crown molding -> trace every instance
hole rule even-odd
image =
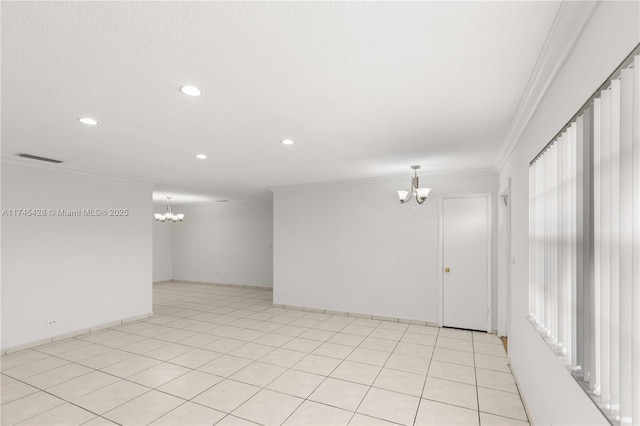
[[[381,183],[400,182],[406,183],[407,179],[412,176],[409,172],[405,174],[392,176],[351,179],[310,183],[277,186],[266,188],[274,193],[287,191],[319,189],[357,185]],[[472,169],[468,170],[419,173],[418,177],[429,178],[460,177],[479,176],[496,175],[496,171],[492,168],[482,168],[480,169]]]
[[[3,164],[9,164],[22,166],[57,172],[96,177],[144,185],[153,187],[159,182],[138,177],[124,176],[106,174],[92,171],[74,168],[59,164],[46,164],[48,163],[38,164],[32,162],[35,160],[22,159],[18,157],[14,158],[2,158],[0,162]]]
[[[581,2],[564,0],[560,6],[544,43],[517,109],[514,118],[500,150],[494,168],[499,173],[506,163],[551,85],[573,51],[577,42],[600,2],[596,1]]]

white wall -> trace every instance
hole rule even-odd
[[[152,213],[151,186],[101,177],[57,171],[52,169],[2,163],[2,209],[9,209],[129,209],[129,216],[123,217],[55,217],[48,213],[46,217],[2,216],[2,348],[6,349],[127,318],[149,314],[152,310],[152,228],[149,218]],[[46,320],[57,320],[58,326],[45,327]]]
[[[410,181],[410,172],[405,179],[365,183],[353,182],[347,185],[276,191],[274,195],[274,303],[435,322],[439,322],[439,278],[441,273],[439,265],[439,197],[443,195],[492,192],[494,207],[497,199],[497,175],[445,177],[423,177],[420,184],[433,188],[429,198],[421,207],[415,201],[401,206],[397,200],[396,190],[408,188]],[[494,236],[494,262],[496,257]]]
[[[153,282],[169,281],[173,279],[173,228],[179,224],[164,222],[158,222],[152,217],[149,219],[153,221]],[[166,204],[154,203],[153,208],[154,213],[162,213],[166,211]]]
[[[505,187],[510,176],[512,180],[512,253],[516,260],[512,268],[510,356],[513,370],[520,384],[520,389],[532,417],[532,424],[576,425],[599,424],[609,424],[554,355],[526,318],[528,301],[528,163],[555,135],[626,56],[640,40],[640,2],[601,2],[571,55],[544,98],[507,163],[500,174],[500,188]]]
[[[183,222],[163,225],[173,226],[173,278],[177,280],[185,280],[207,282],[271,287],[273,260],[272,250],[273,222],[272,201],[255,201],[203,204],[180,205],[174,206],[174,211],[186,214]]]

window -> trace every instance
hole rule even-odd
[[[640,424],[640,45],[634,51],[563,129],[530,164],[529,175],[529,305],[530,319],[611,422],[622,425]]]

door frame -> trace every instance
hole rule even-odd
[[[467,194],[455,194],[441,195],[439,199],[439,256],[438,263],[440,272],[438,276],[439,298],[439,323],[440,327],[444,327],[444,203],[446,199],[477,198],[485,198],[487,201],[487,229],[488,233],[487,244],[487,285],[486,292],[487,296],[486,305],[488,314],[486,331],[489,333],[493,332],[492,324],[493,320],[492,305],[492,267],[493,227],[493,205],[492,201],[493,197],[493,193],[469,193]]]
[[[511,275],[512,261],[511,238],[511,217],[512,213],[511,184],[511,179],[509,176],[506,187],[500,193],[500,197],[499,201],[505,203],[499,207],[504,210],[504,216],[502,224],[497,225],[505,228],[497,230],[499,233],[505,231],[505,248],[498,247],[498,268],[504,268],[504,282],[498,282],[498,287],[500,293],[500,287],[504,288],[504,295],[505,299],[502,304],[498,301],[498,310],[504,309],[505,313],[504,323],[502,327],[498,318],[498,336],[503,335],[509,338],[510,331],[511,295]],[[504,328],[504,333],[501,333],[501,327]],[[498,280],[500,279],[500,275],[498,275]]]

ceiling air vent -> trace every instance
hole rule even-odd
[[[23,153],[18,153],[17,156],[24,158],[41,161],[59,164],[63,162],[64,161],[43,157],[37,156],[29,154]]]

